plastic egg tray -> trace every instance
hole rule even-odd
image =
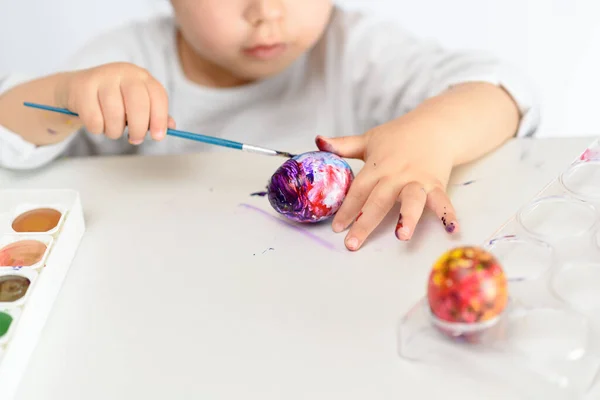
[[[503,313],[495,321],[478,324],[453,324],[437,320],[432,314],[425,296],[400,319],[398,330],[398,351],[402,358],[441,368],[493,385],[514,389],[516,399],[582,399],[596,388],[600,367],[600,138],[583,152],[562,174],[547,185],[481,246],[495,255],[503,267],[509,283],[509,302]]]

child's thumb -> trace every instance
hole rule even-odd
[[[363,135],[358,135],[356,136],[349,136],[334,138],[326,138],[321,136],[317,136],[315,141],[319,150],[333,153],[341,157],[362,159],[364,155],[366,144],[366,137]]]
[[[176,123],[174,119],[169,115],[168,118],[168,128],[171,129],[175,129],[176,127]]]

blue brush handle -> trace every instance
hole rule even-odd
[[[244,150],[244,144],[237,142],[205,135],[171,129],[167,129],[167,135],[188,139],[204,143],[216,145],[240,150]],[[61,108],[28,102],[24,102],[25,106],[38,109],[55,112],[78,117],[79,115],[65,108]]]

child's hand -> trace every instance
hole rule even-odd
[[[400,240],[410,239],[426,205],[437,215],[446,231],[450,233],[458,232],[459,228],[454,209],[446,193],[446,188],[453,167],[472,161],[495,149],[518,131],[521,116],[520,111],[513,99],[502,87],[484,82],[471,82],[457,85],[443,93],[427,100],[411,112],[395,120],[371,130],[363,135],[332,139],[317,138],[317,145],[321,150],[333,152],[343,157],[363,159],[365,165],[354,181],[344,202],[333,221],[333,231],[340,232],[353,224],[345,240],[348,249],[357,250],[390,210],[398,200],[401,204],[400,214],[395,233]]]
[[[55,96],[59,104],[74,112],[78,113],[82,123],[91,134],[103,134],[112,139],[117,139],[122,136],[127,124],[130,143],[137,145],[142,143],[149,130],[153,140],[161,140],[165,137],[167,128],[175,128],[174,122],[168,113],[168,99],[166,91],[162,85],[144,69],[129,63],[112,63],[84,70],[68,73],[57,88]]]
[[[366,163],[351,186],[346,198],[333,220],[333,231],[340,232],[352,225],[345,239],[346,247],[351,250],[357,250],[393,207],[398,200],[401,204],[400,213],[395,232],[399,240],[409,240],[426,206],[430,208],[440,219],[440,226],[450,233],[457,232],[459,228],[454,209],[445,191],[454,162],[452,152],[444,145],[447,141],[439,139],[444,135],[449,136],[448,131],[440,132],[440,124],[431,123],[432,119],[409,115],[372,130],[362,135],[328,139],[317,137],[317,145],[320,150],[332,152],[343,157],[361,159]]]

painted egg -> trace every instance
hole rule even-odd
[[[322,221],[334,215],[340,207],[354,178],[352,170],[348,163],[334,153],[315,151],[298,155],[282,164],[273,175],[269,183],[267,191],[269,202],[276,211],[292,220],[305,223]]]
[[[475,323],[491,321],[500,315],[504,310],[508,301],[507,281],[501,265],[492,254],[478,247],[458,247],[443,254],[436,262],[430,275],[428,285],[428,300],[431,311],[435,317],[442,321],[454,323]]]

